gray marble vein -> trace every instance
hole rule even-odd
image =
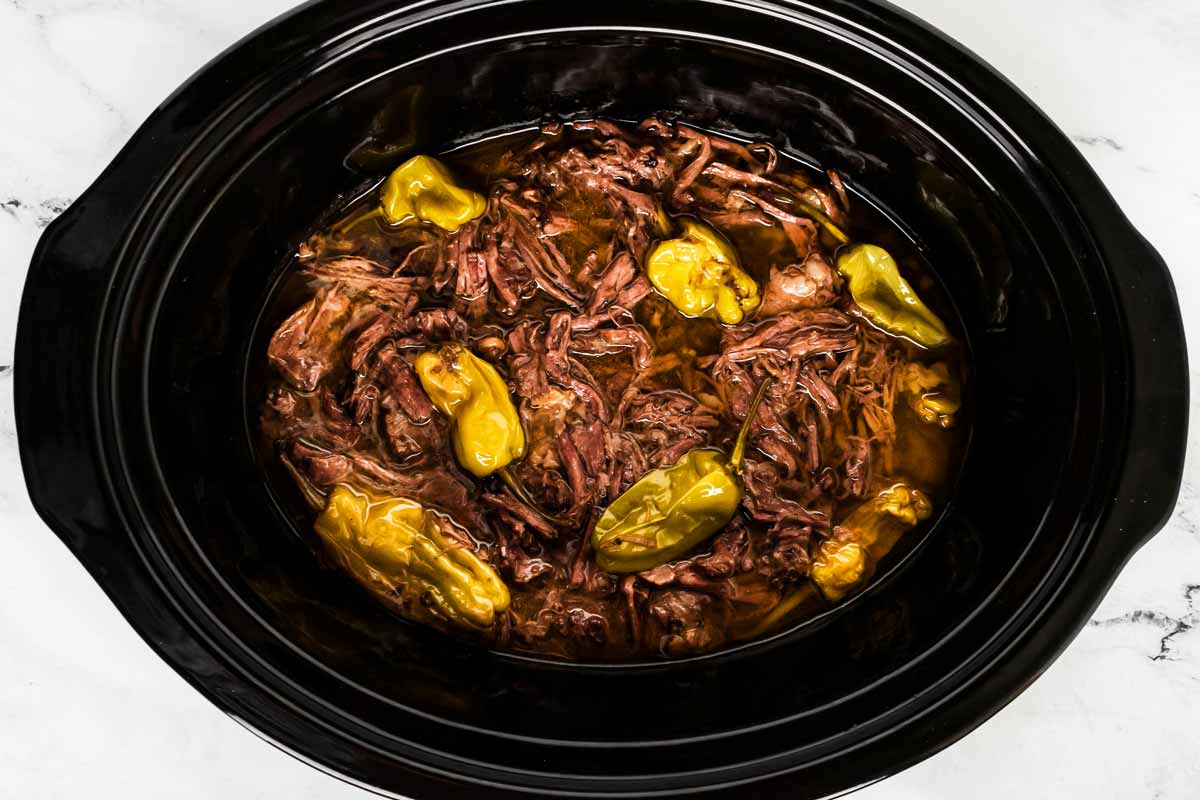
[[[1116,617],[1089,620],[1089,627],[1108,628],[1119,625],[1147,625],[1166,632],[1159,638],[1157,652],[1147,655],[1151,661],[1180,660],[1175,649],[1176,639],[1190,632],[1200,621],[1200,611],[1195,604],[1200,593],[1200,584],[1189,584],[1182,590],[1186,605],[1186,614],[1178,617],[1148,609],[1138,609]]]
[[[1106,147],[1118,152],[1124,151],[1125,147],[1113,138],[1107,136],[1089,135],[1078,135],[1071,138],[1077,143],[1089,147]]]

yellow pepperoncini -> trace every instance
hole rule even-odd
[[[837,602],[862,584],[870,577],[876,562],[890,550],[900,536],[931,515],[933,506],[925,494],[902,483],[898,483],[881,491],[878,495],[855,508],[835,530],[834,535],[820,546],[809,575],[829,602]]]
[[[661,565],[681,555],[721,530],[733,519],[743,499],[743,490],[738,479],[753,419],[770,383],[769,379],[762,384],[743,424],[730,457],[719,451],[704,449],[690,450],[672,466],[651,471],[618,497],[605,511],[593,531],[592,540],[598,566],[610,573],[640,572]]]
[[[433,404],[452,420],[454,449],[459,463],[476,477],[483,478],[501,470],[525,454],[526,438],[506,384],[492,365],[476,356],[460,344],[450,343],[422,353],[416,360],[415,369],[423,387]]]
[[[959,384],[951,375],[947,366],[941,362],[930,367],[917,363],[907,363],[897,374],[897,386],[907,397],[910,406],[923,421],[948,429],[954,426],[957,413],[961,407],[961,396]]]
[[[859,244],[843,249],[837,256],[837,269],[847,279],[850,293],[870,321],[889,333],[905,337],[922,346],[932,348],[949,343],[951,337],[942,321],[926,307],[908,283],[900,274],[897,263],[885,249],[869,244]]]
[[[758,285],[739,265],[736,252],[716,231],[699,222],[683,220],[683,236],[657,243],[646,257],[646,273],[652,284],[685,316],[713,318],[727,324],[738,324],[759,306],[760,297]]]
[[[482,215],[486,209],[487,201],[482,195],[456,184],[448,169],[440,162],[430,156],[418,155],[409,159],[391,173],[382,188],[381,203],[384,219],[390,224],[395,225],[414,219],[432,223],[448,231],[456,230],[465,223]]]
[[[451,520],[405,498],[378,498],[341,484],[333,490],[313,527],[342,566],[375,596],[407,618],[420,622],[443,622],[471,630],[489,630],[510,604],[510,591],[491,566],[446,533]]]

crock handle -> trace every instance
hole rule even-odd
[[[1165,525],[1175,506],[1182,481],[1187,435],[1189,400],[1187,351],[1182,320],[1172,276],[1160,254],[1131,226],[1126,230],[1111,229],[1102,237],[1116,274],[1116,292],[1121,304],[1132,347],[1130,351],[1132,383],[1127,387],[1131,410],[1127,455],[1111,503],[1109,528],[1124,538],[1124,554],[1128,557]]]
[[[139,561],[112,504],[95,433],[95,384],[93,372],[96,362],[98,316],[109,281],[109,259],[125,227],[104,197],[94,192],[74,204],[44,231],[33,256],[22,296],[14,359],[14,405],[22,465],[28,491],[37,512],[91,573],[105,573]],[[114,577],[109,573],[100,585],[110,586]]]

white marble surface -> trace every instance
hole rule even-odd
[[[11,368],[0,366],[0,720],[0,798],[108,797],[350,799],[367,795],[286,757],[230,721],[193,691],[148,649],[33,512],[21,481],[13,426]],[[948,797],[1185,800],[1200,797],[1200,459],[1200,402],[1194,401],[1191,457],[1180,504],[1169,526],[1132,560],[1089,626],[1039,681],[978,731],[924,763],[857,795],[865,800],[913,800]],[[946,30],[1008,75],[1074,138],[1136,224],[1172,265],[1194,350],[1200,350],[1200,275],[1193,244],[1200,222],[1200,2],[1187,0],[905,0],[900,4]],[[291,4],[286,0],[0,0],[0,305],[0,365],[11,365],[20,290],[37,236],[51,218],[88,185],[155,105],[213,55]],[[1192,382],[1200,388],[1200,361],[1192,360]]]

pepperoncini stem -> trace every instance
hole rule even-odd
[[[761,303],[758,285],[740,266],[736,252],[714,229],[693,220],[682,220],[683,234],[679,237],[659,242],[649,252],[645,261],[646,274],[651,283],[685,316],[695,318],[712,318],[726,324],[738,324]]]
[[[870,321],[891,334],[905,337],[923,347],[934,348],[950,343],[951,338],[944,324],[921,300],[905,279],[900,275],[898,266],[888,251],[874,245],[860,244],[838,252],[837,269],[847,280],[852,297]]]
[[[790,193],[786,196],[788,208],[814,221],[841,245],[849,244],[850,240],[847,234],[822,209],[798,196]],[[775,176],[778,181],[793,189],[803,192],[812,188],[812,183],[802,176],[781,174]],[[830,178],[836,189],[841,183],[839,175],[837,181],[833,181],[833,175],[837,174],[834,170],[830,170]],[[839,192],[839,196],[844,193],[844,186]]]
[[[764,617],[748,631],[738,635],[737,639],[750,639],[755,638],[774,629],[790,614],[806,602],[817,600],[817,592],[811,585],[807,584],[798,587],[788,594]]]
[[[372,219],[384,217],[384,211],[379,207],[365,209],[334,226],[332,233],[336,237],[344,236],[359,225]]]
[[[527,506],[544,519],[556,526],[562,527],[570,524],[570,520],[565,517],[548,511],[532,497],[525,486],[509,468],[505,467],[497,472],[505,484],[522,503]]]
[[[419,155],[411,158],[391,173],[381,190],[381,207],[384,218],[390,225],[397,225],[413,219],[431,223],[448,231],[454,231],[467,222],[479,217],[486,211],[487,201],[482,195],[458,185],[446,167],[439,161],[429,156]]]
[[[281,454],[280,458],[286,470],[296,483],[304,499],[313,509],[320,510],[325,506],[326,498],[316,487],[295,465],[290,458]]]
[[[767,377],[760,385],[751,403],[746,417],[743,421],[730,456],[730,463],[735,472],[740,475],[743,467],[745,452],[749,442],[749,436],[753,421],[773,381],[773,377]]]
[[[849,244],[850,238],[824,211],[798,197],[791,197],[798,211],[816,222],[841,245]]]
[[[451,420],[453,442],[457,459],[462,466],[478,478],[487,477],[524,455],[526,446],[524,431],[506,384],[492,365],[476,356],[460,344],[452,343],[422,353],[416,359],[415,370],[425,391],[433,404]]]
[[[493,568],[447,531],[454,522],[414,501],[399,497],[379,498],[344,484],[333,489],[323,510],[313,527],[340,564],[377,598],[407,618],[420,622],[441,622],[474,631],[491,630],[500,614],[507,610],[511,601],[508,589]]]
[[[669,237],[673,229],[673,226],[671,218],[661,203],[656,201],[654,204],[654,217],[655,233],[659,236],[664,238]]]

